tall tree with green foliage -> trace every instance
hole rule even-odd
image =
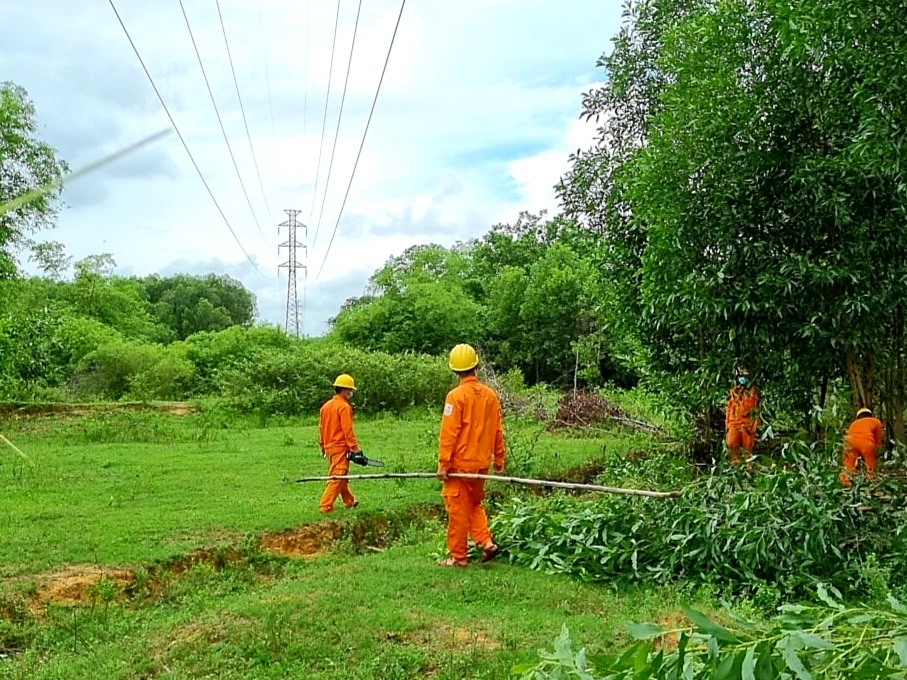
[[[150,276],[139,280],[144,290],[145,299],[150,303],[152,313],[159,322],[170,329],[175,339],[182,340],[197,332],[222,330],[235,325],[251,327],[255,317],[255,297],[240,282],[228,276],[211,274],[200,276],[180,274],[168,277]]]
[[[57,210],[60,186],[12,209],[4,209],[5,205],[29,192],[60,181],[67,169],[66,164],[57,158],[56,151],[39,138],[36,111],[24,88],[9,82],[0,83],[0,278],[9,278],[17,273],[15,251],[26,245],[30,234],[37,230],[52,226]]]
[[[728,374],[739,361],[755,366],[777,396],[806,413],[830,377],[847,376],[856,403],[879,404],[897,438],[903,438],[904,384],[904,283],[907,279],[905,211],[903,121],[907,119],[907,82],[901,62],[907,3],[718,0],[708,1],[640,0],[627,5],[627,22],[604,64],[610,83],[586,97],[586,115],[602,121],[596,146],[577,157],[560,190],[569,211],[604,238],[604,270],[620,300],[613,313],[645,349],[648,365],[685,394],[684,403],[702,412],[720,403]]]

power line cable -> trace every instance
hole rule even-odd
[[[166,113],[170,122],[208,193],[223,220],[240,249],[253,267],[263,277],[267,278],[247,252],[213,193],[199,166],[189,148],[158,88],[144,62],[115,5],[113,0],[108,1],[116,16],[153,89]]]
[[[328,192],[339,133],[344,107],[352,61],[355,47],[356,38],[361,10],[362,0],[359,0],[349,57],[346,72],[342,95],[333,144],[329,164],[322,201],[314,236],[312,242],[313,250],[316,243]]]
[[[387,68],[392,50],[399,27],[406,0],[402,0],[400,9],[395,27],[380,78],[357,155],[343,201],[328,246],[321,264],[315,278],[317,279],[320,275],[328,258],[349,194],[363,148]]]
[[[333,63],[336,45],[337,30],[339,24],[340,0],[338,0],[335,21],[334,33],[330,63],[326,99],[323,118],[323,123],[319,148],[318,159],[316,167],[316,178],[313,190],[312,202],[310,210],[309,222],[310,224],[314,213],[314,207],[317,195],[317,191],[320,172],[320,163],[322,154],[326,125],[327,114],[330,96]]]
[[[206,86],[213,107],[234,168],[251,214],[262,238],[267,246],[267,243],[264,234],[256,215],[247,191],[230,143],[205,69],[203,63],[188,17],[183,0],[178,0],[180,5],[191,40]]]
[[[216,0],[216,4],[220,23],[224,39],[237,96],[249,145],[255,171],[258,178],[262,195],[270,221],[273,222],[273,217],[265,191],[254,148],[240,91],[228,39],[222,14],[219,0]]]

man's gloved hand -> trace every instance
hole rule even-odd
[[[365,455],[363,451],[359,450],[361,451],[349,452],[347,455],[349,461],[358,465],[364,466],[368,465],[368,459]]]

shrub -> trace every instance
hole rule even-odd
[[[232,327],[219,332],[201,332],[190,336],[185,340],[186,359],[194,365],[195,373],[192,389],[196,394],[212,394],[217,390],[219,374],[224,371],[238,369],[254,361],[263,354],[275,350],[286,351],[300,342],[275,327],[258,327],[252,328]]]
[[[134,377],[150,370],[162,358],[164,351],[162,346],[119,341],[105,344],[83,357],[73,378],[73,387],[76,392],[114,399],[121,399],[129,393]]]
[[[218,388],[238,410],[273,415],[292,415],[316,412],[333,393],[332,382],[339,373],[351,373],[358,386],[354,402],[358,411],[366,413],[385,411],[401,412],[414,405],[440,405],[452,383],[452,375],[441,360],[420,355],[394,355],[378,352],[366,352],[341,345],[323,342],[296,343],[284,351],[272,349],[260,352],[247,361],[219,372],[217,379]]]
[[[713,582],[731,591],[752,593],[768,583],[788,595],[809,592],[817,581],[828,582],[846,593],[878,591],[880,578],[888,578],[892,583],[907,577],[905,484],[889,479],[872,488],[841,489],[836,470],[816,460],[800,459],[780,468],[750,477],[745,471],[720,470],[686,487],[682,498],[666,500],[606,496],[590,501],[556,495],[539,502],[518,501],[494,520],[498,539],[508,547],[512,560],[544,571],[569,573],[593,580],[631,582],[683,580],[696,583]],[[864,568],[866,564],[885,564],[885,570]]]
[[[780,614],[768,622],[757,623],[732,614],[733,623],[726,627],[695,610],[684,609],[689,625],[671,629],[652,623],[628,624],[629,633],[638,641],[620,654],[598,657],[590,662],[583,650],[573,653],[569,632],[564,625],[553,652],[540,652],[540,663],[514,668],[512,674],[527,680],[540,680],[573,677],[589,680],[606,679],[665,680],[677,678],[703,679],[732,678],[823,678],[830,679],[903,677],[907,664],[907,607],[890,595],[885,605],[845,607],[820,585],[817,592],[822,605],[783,605]]]

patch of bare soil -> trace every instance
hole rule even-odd
[[[475,649],[493,651],[501,649],[502,643],[485,629],[484,625],[464,626],[456,626],[446,623],[438,623],[432,626],[410,633],[390,633],[386,636],[391,640],[398,640],[415,645],[426,650],[433,650],[460,651],[466,649]]]
[[[63,571],[44,576],[39,579],[39,586],[33,600],[33,607],[40,611],[47,604],[75,605],[99,599],[98,588],[102,582],[107,581],[114,583],[119,594],[134,583],[135,575],[132,571],[124,569],[114,569],[92,565],[82,565],[69,568]]]
[[[660,650],[666,653],[670,653],[677,650],[679,642],[679,633],[673,631],[675,629],[686,629],[692,627],[692,621],[681,612],[673,612],[663,616],[658,619],[658,624],[667,629],[672,629],[672,631],[657,637],[653,640],[653,647],[656,651]]]
[[[260,546],[264,549],[286,556],[295,558],[314,557],[322,554],[328,550],[332,544],[343,536],[346,528],[343,523],[333,522],[321,522],[279,532],[269,533],[262,536],[260,540]]]

